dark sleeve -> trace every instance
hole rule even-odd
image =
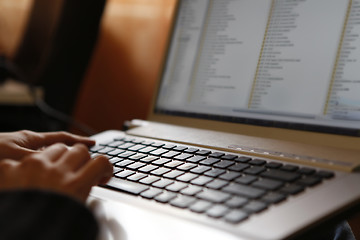
[[[98,226],[93,215],[87,207],[81,203],[66,196],[50,192],[37,191],[18,191],[0,192],[0,239],[5,240],[30,239],[45,240],[69,240],[67,239],[86,240],[95,239],[98,231]]]

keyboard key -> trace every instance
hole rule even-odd
[[[158,142],[155,142],[150,145],[157,148],[164,146],[166,144]]]
[[[154,198],[163,192],[162,191],[161,189],[154,188],[150,188],[150,189],[146,191],[141,193],[140,195],[145,198],[149,199],[153,199]]]
[[[171,162],[171,159],[165,158],[161,158],[153,162],[152,163],[152,164],[160,166],[162,166],[169,162]]]
[[[138,173],[134,174],[128,177],[127,179],[131,181],[135,181],[136,182],[146,177],[148,175],[141,173]]]
[[[136,152],[129,151],[125,151],[127,152],[124,152],[118,155],[118,157],[123,158],[127,158],[131,156],[136,154]]]
[[[179,155],[174,158],[175,160],[179,160],[183,161],[193,156],[192,154],[184,153],[180,155]]]
[[[321,178],[309,176],[308,177],[302,178],[297,181],[296,184],[300,184],[301,185],[310,187],[314,186],[322,182]]]
[[[122,137],[124,138],[116,139],[114,140],[120,140],[126,142],[131,142],[135,139],[131,137]]]
[[[191,183],[196,185],[203,186],[212,181],[214,179],[209,177],[203,176],[201,176],[191,181]]]
[[[138,152],[148,154],[146,153],[150,153],[150,152],[155,150],[158,148],[152,147],[146,147],[144,148],[139,150]]]
[[[254,160],[250,160],[248,163],[252,165],[259,166],[261,166],[266,164],[266,161],[265,160],[257,159],[252,159]]]
[[[211,151],[207,150],[198,150],[200,151],[196,152],[196,155],[205,156],[209,155],[210,153],[211,155]]]
[[[182,154],[180,152],[174,151],[170,151],[166,153],[161,156],[167,158],[172,158],[176,156]]]
[[[262,178],[263,177],[271,178],[273,179],[287,182],[291,182],[296,180],[300,178],[301,175],[297,173],[293,172],[288,172],[280,170],[274,169],[269,169],[271,170],[261,173]]]
[[[116,174],[115,173],[115,177],[120,178],[126,178],[133,174],[135,174],[135,172],[130,170],[125,170],[120,172]]]
[[[206,213],[209,216],[215,218],[220,218],[227,214],[229,211],[229,210],[226,206],[220,205],[216,205],[212,207],[207,210]]]
[[[220,161],[220,159],[214,158],[210,158],[206,159],[200,162],[200,164],[210,166]]]
[[[115,158],[112,158],[108,161],[114,165],[115,164],[117,164],[115,163],[125,160],[123,158],[113,157]]]
[[[244,205],[250,201],[248,199],[243,197],[236,196],[234,197],[233,197],[226,202],[225,205],[231,208],[239,208],[243,206]]]
[[[113,168],[113,173],[114,175],[119,172],[124,170],[122,168],[114,167]]]
[[[166,203],[170,201],[176,197],[177,195],[176,193],[168,192],[164,192],[154,198],[157,201],[162,203]]]
[[[335,176],[334,172],[326,171],[320,171],[316,173],[315,176],[323,178],[329,179]]]
[[[242,156],[243,157],[238,157],[234,159],[236,162],[244,163],[248,163],[251,159],[250,157],[246,157]]]
[[[177,167],[178,170],[187,171],[189,171],[194,168],[198,166],[195,164],[190,163],[186,163],[182,165]]]
[[[240,163],[236,163],[236,164],[229,167],[228,169],[233,171],[240,172],[250,167],[250,165],[248,164]]]
[[[257,166],[253,166],[253,167],[247,169],[243,171],[244,173],[253,175],[257,175],[267,170],[265,169],[267,168]]]
[[[152,141],[146,140],[140,143],[143,145],[148,146],[149,146],[155,143]]]
[[[196,202],[192,205],[191,205],[189,209],[194,212],[199,213],[203,213],[209,209],[211,206],[212,208],[212,203],[207,201],[201,200],[199,200]]]
[[[298,171],[298,173],[305,175],[311,175],[315,173],[316,172],[315,169],[304,167],[302,169],[301,167]]]
[[[294,184],[290,184],[292,185],[288,185],[280,189],[279,192],[286,194],[296,195],[297,194],[303,191],[304,191],[305,188],[303,186]]]
[[[189,148],[185,150],[184,149],[184,153],[188,153],[193,154],[197,152],[198,151],[200,150],[196,148]]]
[[[138,170],[139,172],[148,173],[152,172],[154,170],[159,168],[158,166],[152,165],[147,165],[143,167]]]
[[[264,194],[265,196],[266,191],[254,187],[238,184],[233,183],[223,188],[223,191],[233,194],[239,195],[245,197],[251,198],[252,199],[256,199],[262,197]]]
[[[207,171],[211,170],[212,168],[208,166],[199,166],[195,168],[190,170],[190,172],[198,174],[202,174],[206,172]]]
[[[130,143],[126,143],[117,147],[124,150],[126,150],[131,147],[135,145],[136,144]]]
[[[145,163],[137,162],[136,162],[132,164],[127,166],[128,169],[135,170],[135,171],[139,169],[140,168],[141,168],[146,165]]]
[[[225,155],[225,153],[219,152],[213,152],[215,153],[211,153],[209,156],[209,157],[220,158]]]
[[[197,163],[207,158],[203,156],[194,156],[192,157],[186,160],[188,161],[186,162]]]
[[[107,155],[112,156],[116,156],[120,154],[126,152],[123,150],[119,149],[115,149],[115,150],[108,152]]]
[[[152,186],[159,188],[164,188],[169,185],[173,183],[174,183],[174,181],[167,179],[162,179],[152,184]]]
[[[167,186],[166,189],[167,190],[174,192],[178,192],[187,187],[188,185],[188,184],[180,182],[176,182],[172,184]]]
[[[283,164],[275,162],[269,162],[271,163],[267,163],[265,166],[268,168],[278,169],[279,168],[283,166]]]
[[[162,146],[162,148],[170,150],[171,149],[175,148],[177,146],[173,144],[166,144]]]
[[[208,189],[204,189],[204,190],[196,195],[196,197],[200,198],[200,199],[208,201],[215,203],[222,203],[226,201],[231,198],[231,196],[230,194],[214,190]]]
[[[183,146],[177,146],[171,150],[176,151],[177,151],[181,152],[187,149],[187,147]]]
[[[149,187],[148,186],[137,183],[119,179],[115,178],[111,178],[107,184],[106,185],[110,187],[115,188],[121,191],[136,195],[139,195],[140,193],[145,191],[149,189]]]
[[[152,156],[148,156],[139,160],[142,162],[149,163],[150,163],[154,161],[159,159],[159,157]]]
[[[131,140],[132,143],[139,144],[143,142],[144,142],[144,140],[136,138],[132,139],[134,140]]]
[[[163,166],[170,168],[177,168],[179,166],[184,164],[184,162],[175,160],[172,161],[167,163]]]
[[[222,155],[221,159],[228,160],[233,160],[237,158],[239,156],[231,154],[227,154],[223,156]]]
[[[250,184],[258,179],[258,177],[250,175],[242,175],[242,176],[236,179],[235,178],[235,182],[245,185],[249,185]]]
[[[237,178],[241,176],[241,173],[236,172],[232,171],[230,171],[224,174],[219,176],[219,178],[224,180],[231,181],[232,181]]]
[[[106,148],[103,148],[97,151],[97,153],[102,154],[107,154],[109,152],[114,151],[114,148],[108,147],[104,147]]]
[[[232,210],[232,211],[225,215],[224,217],[225,221],[229,222],[230,223],[236,224],[241,222],[245,220],[249,217],[249,214],[243,211],[239,210]]]
[[[189,182],[198,177],[198,176],[199,175],[190,173],[186,173],[182,175],[180,175],[180,176],[176,178],[176,180],[184,182]]]
[[[180,191],[180,193],[186,195],[193,196],[202,191],[202,187],[189,185],[188,187]]]
[[[147,177],[142,179],[138,182],[148,185],[151,185],[156,182],[160,180],[162,178],[155,176],[149,176]]]
[[[128,149],[128,150],[133,151],[137,151],[141,149],[146,147],[146,146],[139,144],[133,146],[129,148]]]
[[[232,161],[227,160],[223,160],[219,162],[213,165],[213,166],[218,168],[222,168],[224,169],[229,167],[235,163]]]
[[[217,190],[220,189],[229,184],[227,181],[217,179],[213,181],[207,184],[206,183],[206,187]]]
[[[171,169],[163,167],[161,167],[157,169],[152,171],[151,174],[158,176],[162,176],[167,173],[171,171]]]
[[[160,156],[168,152],[168,150],[164,149],[159,149],[155,150],[149,153],[152,155],[156,156]]]
[[[185,173],[186,172],[175,170],[172,171],[163,175],[163,177],[167,178],[174,179],[181,175]]]
[[[110,147],[114,147],[115,148],[125,143],[124,141],[114,141],[112,142],[108,144],[106,144]]]
[[[93,146],[88,150],[93,153],[97,152],[102,149],[106,147],[103,146],[97,145]]]
[[[180,196],[182,195],[178,196],[174,199],[170,201],[170,205],[180,208],[187,208],[196,201],[196,198],[195,198],[188,196]]]
[[[293,172],[298,170],[299,168],[298,166],[292,165],[285,165],[280,168],[281,170]]]
[[[259,188],[273,191],[278,189],[284,185],[284,183],[280,181],[268,179],[260,179],[252,184],[252,186],[257,187]]]
[[[136,154],[129,157],[130,160],[136,160],[136,161],[141,159],[142,158],[146,157],[148,155],[144,154],[140,153],[141,154]]]
[[[257,201],[251,201],[242,208],[245,212],[252,213],[258,213],[264,210],[268,207],[268,204],[263,202]]]
[[[286,195],[278,193],[273,192],[269,192],[269,193],[262,197],[261,201],[267,202],[268,203],[275,204],[280,202],[286,199]]]
[[[134,161],[130,160],[124,160],[119,162],[118,162],[114,165],[117,167],[125,167],[134,163],[136,163]]]
[[[226,170],[218,168],[215,168],[211,170],[204,173],[204,175],[215,178],[216,177],[217,177],[227,172],[226,171]]]

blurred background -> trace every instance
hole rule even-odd
[[[0,0],[0,54],[16,62],[24,71],[26,76],[31,76],[30,81],[42,86],[42,96],[51,107],[66,113],[97,131],[109,129],[122,129],[124,121],[136,118],[146,118],[150,105],[152,95],[163,58],[175,3],[175,0],[116,0],[78,1],[56,0]],[[67,124],[63,124],[43,118],[37,108],[33,108],[25,96],[20,96],[21,89],[13,84],[8,84],[0,92],[4,99],[0,102],[2,117],[1,131],[25,128],[36,130],[62,130],[79,131]]]

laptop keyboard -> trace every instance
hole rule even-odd
[[[299,194],[310,187],[314,187],[335,176],[334,172],[326,171],[318,171],[312,168],[280,163],[228,153],[157,141],[152,141],[131,137],[122,137],[108,143],[96,145],[90,149],[93,158],[99,154],[107,155],[114,166],[114,176],[106,186],[111,188],[147,199],[179,208],[186,209],[199,214],[204,214],[212,218],[221,219],[232,224],[236,224],[243,221],[252,215],[263,211],[273,204],[278,204],[293,195]]]

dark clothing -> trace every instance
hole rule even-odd
[[[75,200],[65,196],[50,192],[34,191],[12,191],[0,193],[0,239],[5,240],[29,239],[46,240],[91,240],[96,239],[98,228],[97,222],[90,210],[86,208],[83,204]]]
[[[326,231],[319,232],[319,233],[307,239],[312,240],[355,240],[355,236],[354,236],[350,227],[348,223],[344,221],[332,227],[327,228]]]

